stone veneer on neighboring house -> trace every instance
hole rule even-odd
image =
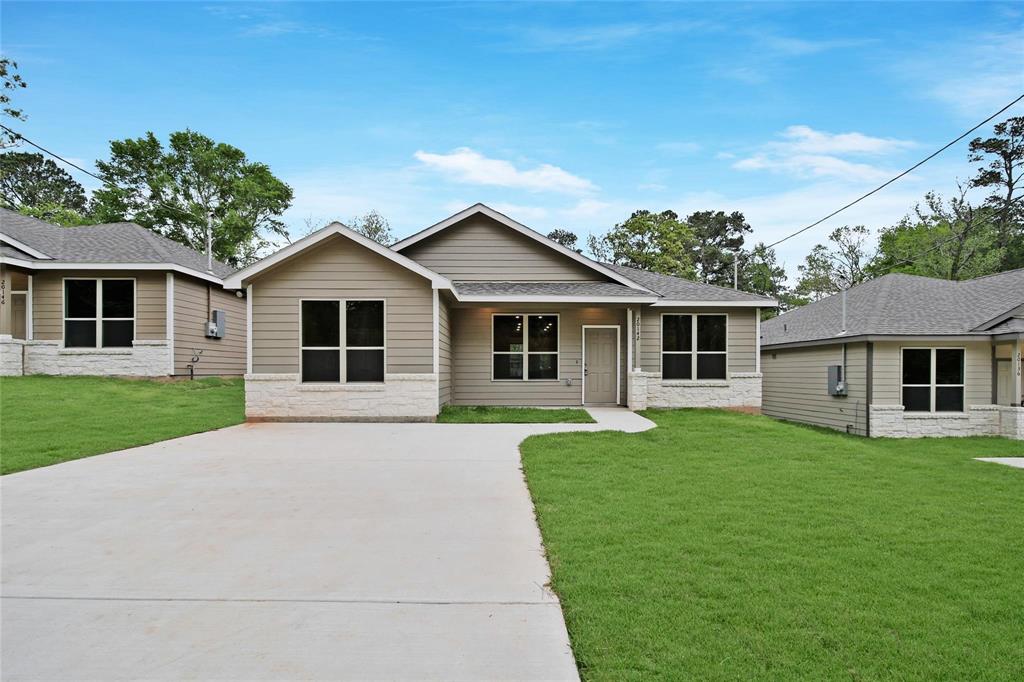
[[[434,421],[439,410],[438,374],[386,374],[384,383],[300,383],[298,374],[249,374],[245,376],[246,419],[257,421]]]
[[[60,375],[158,376],[169,374],[171,356],[168,342],[164,340],[136,340],[132,348],[63,348],[58,341],[28,341],[6,338],[0,340],[0,375],[13,376],[37,374]]]
[[[1024,440],[1024,407],[1016,407],[993,405],[971,405],[965,413],[906,413],[902,405],[870,405],[870,427],[872,436],[902,438],[931,437],[1002,436]]]
[[[663,380],[658,372],[635,371],[627,375],[627,402],[629,409],[703,407],[761,407],[761,394],[762,374],[757,372],[746,372],[732,373],[727,381],[689,381]]]

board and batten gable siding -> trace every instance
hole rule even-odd
[[[167,340],[166,323],[166,273],[158,271],[139,271],[117,270],[105,271],[47,270],[34,273],[32,291],[33,336],[35,340],[63,341],[63,278],[95,279],[100,278],[134,278],[136,283],[135,338],[139,340]]]
[[[867,436],[868,418],[867,343],[846,343],[846,380],[848,396],[833,396],[828,393],[828,366],[843,364],[843,344],[782,349],[762,352],[762,413],[775,418],[806,423]]]
[[[173,287],[174,307],[174,373],[182,375],[188,374],[187,365],[191,363],[195,350],[203,350],[195,367],[195,374],[199,376],[226,375],[240,375],[246,372],[246,338],[247,328],[245,299],[237,297],[233,291],[226,291],[219,285],[205,282],[185,275],[175,274]],[[209,310],[223,310],[226,314],[226,332],[224,338],[207,338],[205,334],[210,315]]]
[[[987,405],[992,403],[992,343],[988,338],[976,341],[878,341],[874,342],[873,385],[872,403],[879,405],[902,405],[901,351],[902,347],[920,347],[933,348],[952,347],[965,349],[965,383],[964,404],[966,408],[972,405]]]
[[[428,280],[342,236],[335,236],[255,278],[252,284],[252,352],[253,372],[258,374],[299,373],[300,299],[384,299],[386,312],[386,373],[433,373],[432,287]]]
[[[534,282],[573,281],[609,281],[606,277],[584,265],[486,216],[476,215],[402,250],[403,254],[424,266],[454,281],[530,281]]]
[[[451,309],[449,303],[444,295],[440,295],[439,304],[439,364],[439,405],[443,406],[452,403],[452,343],[451,320]]]
[[[640,370],[661,373],[662,328],[662,314],[726,314],[728,318],[728,337],[727,341],[728,369],[729,373],[747,373],[756,371],[756,319],[757,311],[753,308],[661,308],[649,307],[641,310],[641,334],[638,346]]]
[[[625,403],[626,377],[626,316],[625,307],[585,307],[581,306],[525,304],[452,309],[453,348],[452,371],[452,403],[459,405],[563,406],[582,404],[582,325],[619,325],[620,403]],[[492,381],[492,317],[495,313],[518,314],[559,314],[559,381]],[[571,379],[571,385],[566,385],[566,379]]]

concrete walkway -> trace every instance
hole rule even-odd
[[[1024,469],[1024,457],[995,457],[993,458],[975,458],[976,460],[986,462],[996,463],[1006,465],[1011,467]]]
[[[519,463],[518,445],[527,435],[557,431],[644,430],[653,424],[623,409],[593,410],[597,425],[283,424],[244,425],[2,477],[2,674],[4,679],[242,679],[571,680],[577,677],[559,602],[545,587],[550,576]]]

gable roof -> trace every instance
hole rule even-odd
[[[842,333],[842,294],[837,294],[785,313],[762,324],[763,345],[793,344],[827,340],[839,341],[859,336],[942,336],[989,335],[1002,332],[996,331],[1012,312],[1024,305],[1024,268],[966,281],[953,281],[896,273],[886,275],[850,288],[847,292],[846,334]],[[1010,324],[1006,328],[1011,331],[1016,325]]]
[[[392,245],[392,249],[399,252],[434,235],[453,226],[474,215],[481,214],[537,242],[570,259],[582,264],[607,278],[631,288],[647,292],[645,287],[628,277],[582,255],[558,243],[505,215],[481,203],[477,203],[443,220]]]
[[[30,268],[43,269],[122,266],[164,266],[217,282],[235,270],[231,265],[213,260],[213,274],[207,273],[207,260],[205,255],[134,223],[125,222],[73,227],[62,227],[6,209],[0,209],[0,240],[9,245],[1,254],[6,259],[19,260],[19,264]],[[21,255],[11,252],[10,248],[20,251]]]
[[[693,281],[678,277],[650,272],[622,265],[604,264],[609,268],[621,273],[642,284],[662,298],[656,305],[687,305],[716,303],[726,305],[759,305],[763,307],[774,307],[778,304],[774,299],[756,294]]]
[[[337,235],[344,237],[429,280],[433,288],[442,289],[452,289],[452,284],[448,279],[411,259],[358,233],[339,222],[333,222],[263,259],[232,274],[225,279],[225,288],[242,288],[248,280],[264,271],[296,256],[302,252],[331,237]]]

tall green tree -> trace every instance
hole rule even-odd
[[[777,299],[783,311],[803,304],[807,301],[794,295],[787,286],[787,275],[784,265],[779,263],[775,251],[760,242],[750,250],[741,254],[739,273],[739,286],[741,290]],[[773,317],[778,312],[767,308],[762,311],[763,318]]]
[[[375,210],[372,210],[362,216],[354,218],[351,222],[352,229],[374,241],[387,246],[395,241],[388,220]]]
[[[86,210],[86,195],[83,186],[53,161],[38,153],[14,152],[0,153],[0,206],[14,210],[49,205],[63,207],[81,213]]]
[[[1000,271],[1006,248],[999,245],[998,209],[987,205],[979,207],[973,206],[967,198],[967,187],[960,187],[958,195],[947,200],[935,193],[928,193],[923,203],[916,206],[913,215],[906,217],[896,225],[880,231],[877,255],[867,269],[872,276],[880,276],[892,271],[953,280],[968,279]]]
[[[969,161],[982,163],[971,183],[973,187],[989,190],[983,206],[990,211],[996,228],[996,247],[1001,250],[1000,269],[1011,269],[1024,266],[1024,205],[1019,194],[1024,176],[1024,117],[1012,117],[994,126],[992,136],[987,138],[976,137],[969,144]]]
[[[5,124],[14,121],[24,121],[27,117],[21,109],[16,107],[13,102],[13,96],[18,90],[26,88],[27,84],[18,72],[18,63],[8,58],[0,58],[0,115],[6,117]],[[8,148],[18,145],[19,138],[6,130],[0,129],[0,148]]]
[[[547,238],[577,253],[582,253],[582,250],[577,247],[578,238],[576,234],[569,230],[557,228],[547,234]]]
[[[736,256],[743,248],[745,235],[751,233],[752,229],[741,212],[736,211],[729,213],[708,210],[695,212],[688,216],[684,221],[693,233],[693,258],[698,279],[703,282],[723,286],[731,286],[733,282],[733,270]]]
[[[94,193],[94,212],[101,221],[131,220],[199,251],[205,252],[207,219],[212,223],[214,257],[235,265],[243,265],[254,260],[274,236],[288,238],[281,216],[293,200],[292,188],[272,174],[267,165],[249,160],[241,150],[191,130],[171,133],[166,149],[151,131],[141,138],[112,141],[109,161],[99,160],[96,164],[105,186]]]
[[[816,301],[871,278],[868,268],[874,255],[869,251],[870,231],[864,226],[843,226],[831,231],[827,244],[818,244],[798,267],[799,277],[793,293],[800,297]]]
[[[588,249],[597,260],[643,269],[664,274],[693,279],[695,272],[693,257],[694,236],[689,227],[671,209],[657,213],[646,210],[637,210],[625,221],[618,224],[606,234],[599,237],[592,235],[588,238]]]
[[[96,221],[90,214],[58,204],[44,203],[33,206],[25,206],[18,209],[18,213],[56,225],[67,227],[82,226],[96,224]]]

